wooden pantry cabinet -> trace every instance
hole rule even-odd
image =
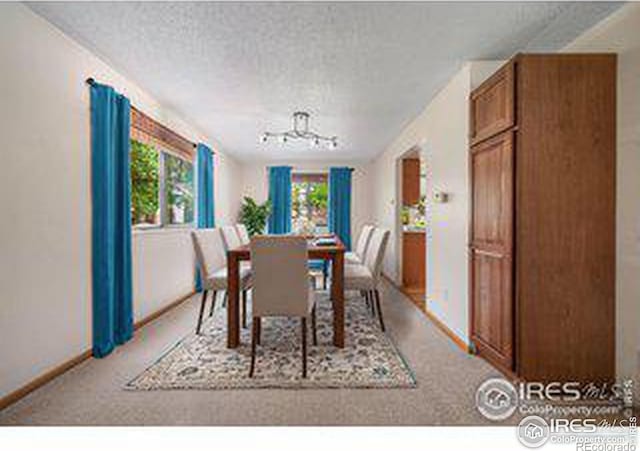
[[[611,381],[614,376],[615,336],[615,242],[616,56],[611,54],[519,54],[471,93],[470,100],[470,157],[471,193],[469,265],[470,273],[470,326],[472,347],[481,356],[509,375],[536,381],[570,380],[585,381]]]

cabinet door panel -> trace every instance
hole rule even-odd
[[[470,137],[471,143],[475,144],[499,133],[514,125],[515,116],[514,95],[515,88],[514,77],[514,67],[512,63],[501,69],[473,92],[470,99]]]
[[[505,132],[471,148],[471,259],[470,263],[471,283],[471,325],[472,339],[478,350],[479,354],[506,370],[512,370],[514,366],[514,318],[512,253],[513,249],[513,201],[514,197],[513,174],[513,132]]]
[[[472,257],[472,281],[474,305],[472,338],[480,354],[505,369],[513,370],[513,316],[511,258],[507,256],[474,250]]]
[[[404,159],[402,162],[402,193],[403,205],[408,206],[412,206],[420,202],[420,159]]]

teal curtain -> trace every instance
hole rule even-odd
[[[197,170],[197,228],[211,228],[215,226],[214,179],[214,174],[213,153],[209,147],[200,143],[197,147],[197,160],[196,164]],[[199,292],[203,290],[200,277],[200,270],[196,268],[195,290]]]
[[[336,167],[330,168],[329,179],[329,232],[337,234],[347,249],[351,250],[351,177],[352,169],[345,167]]]
[[[269,167],[269,198],[271,205],[271,214],[269,218],[269,233],[274,234],[286,234],[291,232],[291,193],[292,189],[291,174],[291,167],[285,166]]]
[[[128,341],[133,335],[132,287],[130,171],[129,157],[130,141],[130,104],[128,99],[108,86],[91,82],[91,174],[92,196],[92,289],[93,355],[98,358],[108,355],[115,347]]]

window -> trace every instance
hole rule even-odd
[[[135,226],[141,226],[160,225],[159,168],[159,152],[151,146],[131,139],[130,165],[131,179],[131,194],[132,224]]]
[[[166,205],[165,212],[166,224],[174,225],[177,224],[191,224],[194,220],[194,176],[193,164],[180,158],[163,152],[164,160],[164,197]]]
[[[132,221],[133,227],[188,225],[194,223],[195,217],[194,153],[193,144],[173,132],[132,107],[131,114],[131,150],[130,154],[131,180],[131,201]]]
[[[316,234],[328,232],[328,178],[326,173],[294,173],[292,176],[292,219],[294,231],[302,233]]]

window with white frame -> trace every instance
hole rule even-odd
[[[298,233],[315,234],[327,233],[328,229],[328,177],[327,173],[294,173],[292,175],[292,216],[293,230]]]
[[[130,161],[131,177],[131,212],[133,226],[137,228],[190,225],[195,222],[195,201],[194,158],[193,145],[168,129],[132,108]]]

